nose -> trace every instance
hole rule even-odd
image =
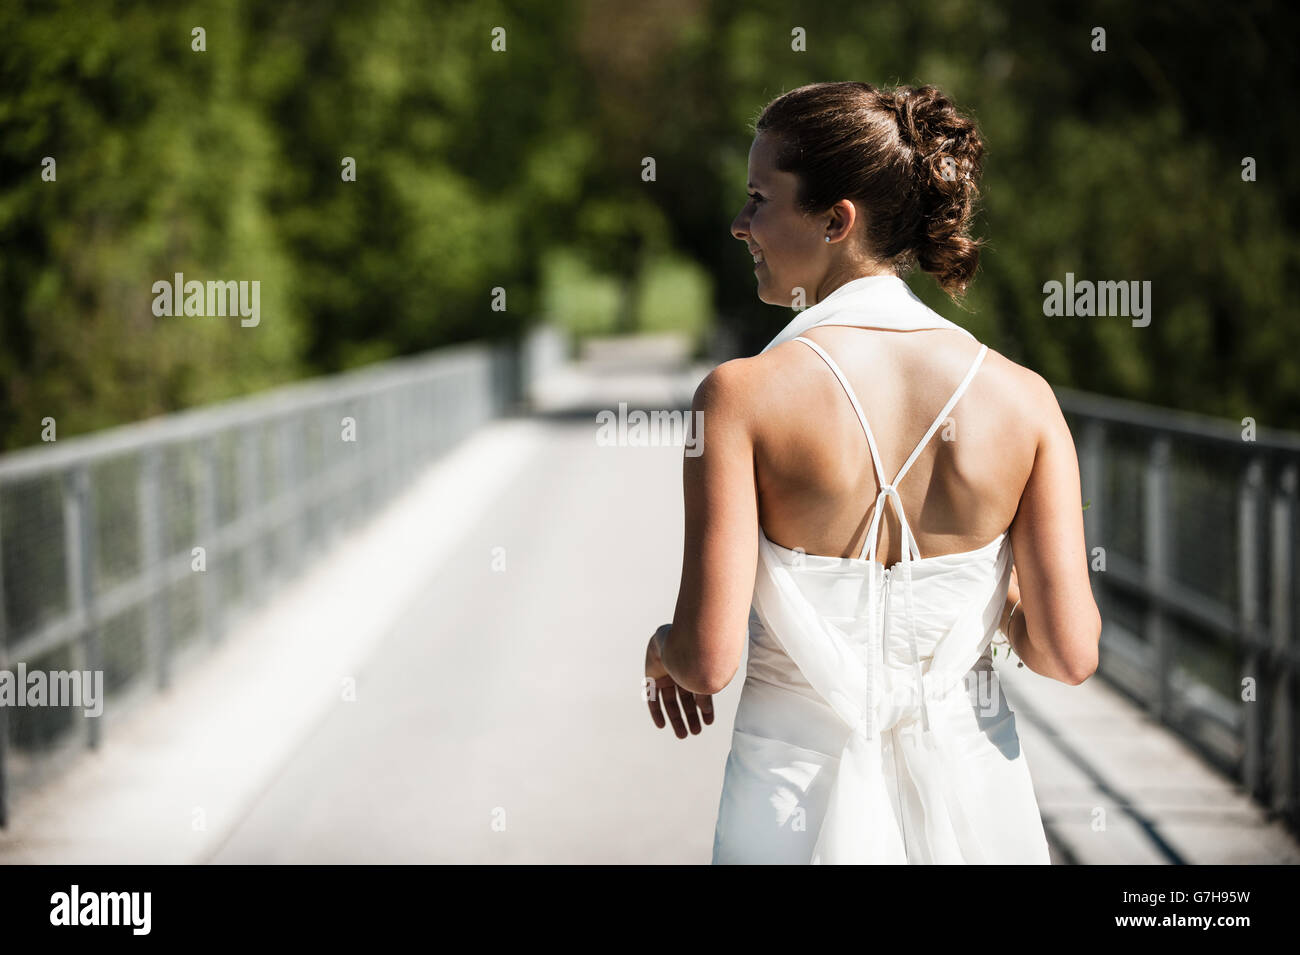
[[[747,240],[749,234],[747,230],[749,219],[747,212],[749,205],[747,202],[740,212],[733,221],[731,225],[731,233],[734,238],[743,241]]]

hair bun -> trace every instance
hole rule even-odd
[[[936,87],[928,85],[917,88],[901,87],[894,90],[889,103],[898,121],[901,140],[913,151],[917,182],[917,195],[922,211],[916,243],[917,262],[924,271],[934,274],[944,289],[963,291],[977,269],[981,241],[969,237],[970,223],[978,197],[978,182],[981,175],[984,146],[975,123],[959,112],[953,103]]]

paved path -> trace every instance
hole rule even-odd
[[[625,400],[634,408],[689,401],[691,382],[620,372],[618,354],[609,354],[549,402],[566,408],[534,425],[543,437],[496,502],[473,526],[359,675],[359,702],[335,706],[211,859],[216,862],[360,861],[531,862],[708,862],[733,699],[707,733],[681,741],[653,726],[641,699],[640,664],[645,641],[659,624],[670,619],[681,563],[680,447],[598,447],[594,410]]]

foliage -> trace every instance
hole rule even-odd
[[[770,97],[802,83],[828,79],[937,84],[977,118],[989,144],[979,232],[991,241],[963,313],[920,273],[910,283],[929,303],[1054,383],[1293,429],[1300,428],[1300,323],[1297,319],[1300,185],[1287,173],[1298,133],[1290,115],[1297,13],[1281,3],[1057,5],[934,0],[903,5],[694,0],[351,4],[318,0],[150,5],[68,0],[4,4],[0,26],[0,450],[37,442],[43,416],[55,416],[61,437],[256,390],[275,383],[468,339],[515,335],[546,308],[589,330],[684,327],[703,348],[702,314],[712,311],[745,353],[758,349],[790,316],[754,299],[750,258],[727,230],[743,199],[750,124]],[[1042,285],[1069,272],[1088,280],[1150,280],[1155,313],[1146,329],[1119,318],[1046,318]],[[151,285],[179,271],[188,278],[260,281],[262,322],[254,329],[225,318],[155,317]],[[1257,160],[1258,182],[1241,181],[1244,156]],[[41,181],[44,156],[57,159],[57,182]],[[1106,53],[1091,50],[1093,27],[1107,29]],[[342,181],[343,157],[356,160],[356,182]],[[193,27],[206,29],[206,51],[191,49]],[[807,52],[791,49],[794,28],[806,30]],[[505,28],[506,51],[492,50],[495,27]],[[507,310],[492,309],[495,288],[506,290]]]

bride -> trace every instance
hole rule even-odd
[[[1048,863],[1048,849],[1025,757],[992,661],[992,637],[1002,631],[1025,667],[1074,686],[1096,671],[1101,623],[1088,578],[1077,458],[1072,438],[1050,386],[1039,375],[1008,360],[923,304],[900,277],[916,264],[951,295],[964,292],[977,267],[980,243],[968,235],[984,152],[977,127],[934,87],[885,89],[849,82],[804,86],[778,97],[761,112],[749,156],[749,199],[731,227],[753,256],[760,300],[799,311],[759,355],[723,363],[697,389],[691,418],[708,418],[700,454],[684,458],[685,552],[675,615],[648,642],[645,665],[651,718],[683,739],[713,721],[712,696],[732,682],[748,639],[748,662],[724,774],[714,839],[714,863]]]

